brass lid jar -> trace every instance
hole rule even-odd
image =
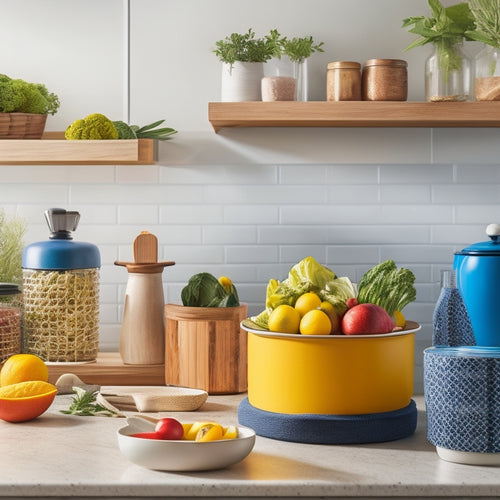
[[[361,101],[361,64],[353,61],[335,61],[327,64],[327,101]]]
[[[362,73],[362,96],[363,100],[374,101],[407,101],[408,78],[407,73],[407,61],[398,59],[371,59],[365,61]]]

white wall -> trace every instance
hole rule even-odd
[[[325,52],[310,59],[312,100],[324,100],[326,63],[340,59],[363,60],[376,57],[405,58],[409,64],[409,100],[423,100],[423,64],[429,50],[422,48],[405,53],[401,51],[414,37],[400,27],[403,17],[427,13],[426,0],[253,0],[131,0],[130,83],[127,76],[123,1],[119,0],[0,0],[3,21],[0,33],[0,72],[34,81],[42,81],[62,98],[61,112],[48,119],[48,130],[63,130],[75,119],[98,110],[113,119],[124,119],[127,112],[127,88],[130,84],[130,122],[144,124],[164,117],[180,134],[159,147],[159,163],[154,166],[0,166],[0,206],[29,220],[26,244],[48,238],[42,211],[55,206],[79,210],[83,216],[76,238],[98,244],[102,254],[101,350],[117,350],[127,271],[112,262],[131,258],[131,242],[142,229],[158,235],[162,258],[178,262],[164,271],[166,301],[180,301],[180,291],[192,274],[202,271],[228,275],[236,282],[241,298],[254,314],[262,310],[268,278],[284,279],[292,264],[310,254],[339,273],[357,281],[365,270],[384,259],[393,258],[399,265],[411,268],[417,276],[418,300],[405,309],[406,316],[424,325],[417,335],[416,391],[422,388],[422,350],[430,344],[432,313],[439,289],[439,269],[451,266],[454,250],[483,239],[486,224],[499,221],[500,153],[497,129],[256,129],[226,130],[214,135],[207,118],[207,102],[219,99],[220,64],[211,52],[215,41],[234,31],[245,31],[252,26],[260,36],[275,28],[290,36],[309,35],[325,43]],[[467,47],[472,54],[478,49],[472,43]]]

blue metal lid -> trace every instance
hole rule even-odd
[[[24,247],[22,258],[22,267],[26,269],[47,270],[63,270],[97,268],[101,265],[100,253],[97,246],[90,243],[73,241],[71,232],[76,229],[79,218],[78,212],[68,212],[63,209],[50,209],[44,213],[51,231],[49,241],[37,242]]]
[[[455,253],[457,255],[481,255],[496,256],[500,255],[500,225],[496,224],[489,224],[486,229],[486,234],[492,239],[489,241],[485,241],[473,244]]]

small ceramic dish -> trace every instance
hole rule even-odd
[[[138,465],[149,469],[167,471],[198,471],[211,470],[223,468],[239,462],[249,455],[255,443],[255,432],[248,427],[238,426],[238,437],[234,439],[221,440],[206,442],[199,442],[183,440],[160,440],[137,438],[129,435],[139,432],[150,432],[154,430],[155,424],[136,417],[128,417],[126,426],[119,429],[117,433],[119,448],[123,455],[132,462]]]

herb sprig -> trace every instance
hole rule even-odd
[[[474,30],[467,31],[467,36],[471,39],[500,49],[500,0],[469,0],[469,7],[475,19],[476,26]]]
[[[116,417],[122,416],[120,414],[96,402],[98,391],[87,391],[80,387],[72,387],[75,394],[72,399],[72,402],[68,410],[60,410],[61,413],[82,416],[93,416]]]

